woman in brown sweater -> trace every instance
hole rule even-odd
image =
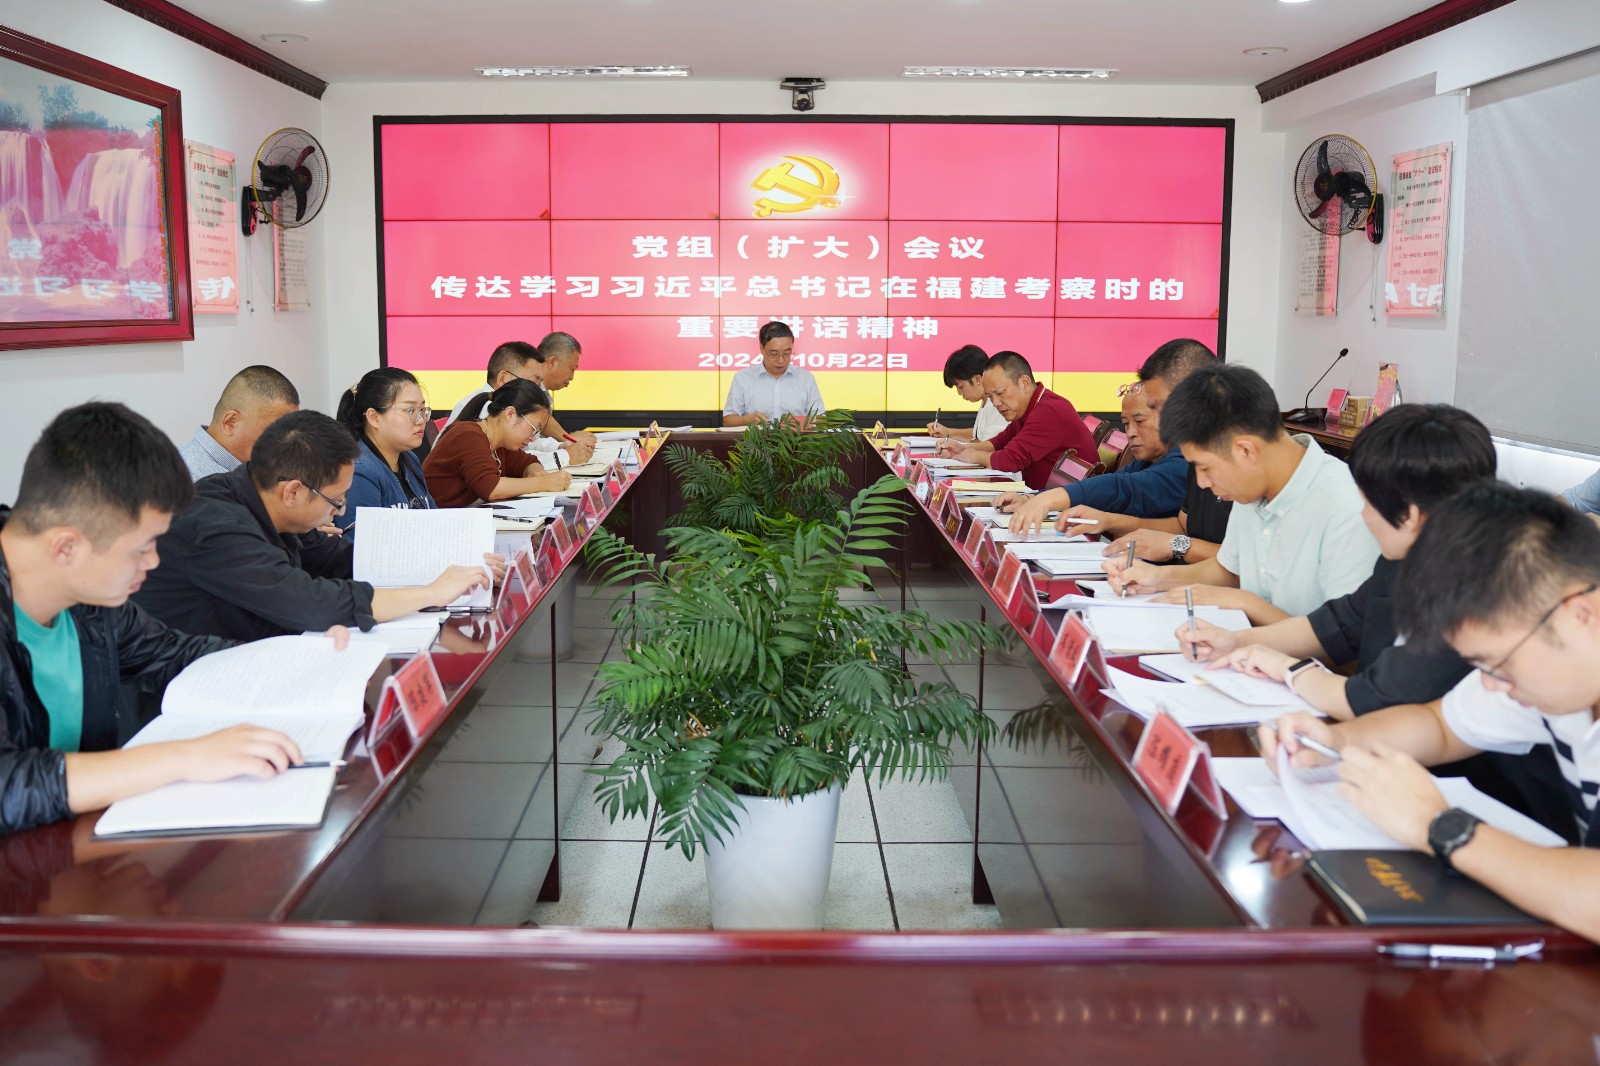
[[[544,472],[537,459],[521,450],[541,432],[551,413],[548,394],[535,383],[517,378],[492,393],[474,398],[437,440],[422,467],[429,491],[439,507],[458,507],[519,496],[526,493],[564,490],[571,484],[571,475],[563,471]]]

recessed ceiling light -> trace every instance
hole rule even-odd
[[[1262,46],[1244,49],[1243,54],[1258,57],[1267,57],[1285,54],[1288,50],[1284,47],[1276,46]]]
[[[309,38],[303,35],[291,33],[267,33],[260,36],[262,40],[269,43],[284,44],[295,44],[307,42]]]
[[[1280,0],[1280,2],[1293,4],[1307,2],[1307,0]]]
[[[653,66],[597,65],[593,66],[501,66],[476,68],[477,72],[486,77],[588,77],[611,78],[643,78],[686,77],[690,75],[690,68],[686,66]]]
[[[1036,79],[1072,78],[1084,79],[1093,78],[1105,79],[1118,71],[1108,68],[1045,68],[934,66],[906,66],[903,72],[904,77],[942,77],[975,79],[1015,79],[1019,80]]]

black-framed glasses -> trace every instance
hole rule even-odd
[[[333,508],[333,514],[336,516],[341,516],[345,513],[347,505],[347,500],[336,501],[326,495],[314,487],[302,482],[308,490],[328,504]]]
[[[1484,666],[1471,660],[1467,661],[1481,672],[1507,685],[1513,684],[1512,680],[1502,672],[1511,660],[1554,616],[1557,612],[1573,599],[1597,591],[1600,587],[1600,583],[1592,583],[1584,588],[1568,594],[1560,599],[1546,611],[1520,640],[1492,667]]]

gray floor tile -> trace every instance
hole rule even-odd
[[[388,835],[396,837],[441,837],[509,840],[524,814],[544,766],[508,763],[435,763],[429,766],[418,783],[402,801],[402,808],[389,827]]]
[[[973,836],[956,795],[954,786],[948,779],[928,782],[898,781],[880,785],[874,778],[871,786],[880,839],[885,842],[925,842],[952,843],[972,840]]]
[[[594,795],[601,779],[586,772],[588,767],[565,763],[561,768],[562,773],[575,775],[580,784],[565,816],[563,840],[628,840],[643,843],[649,838],[650,815],[628,817],[619,813],[617,821],[613,822],[608,818],[604,808],[595,802]]]
[[[535,904],[532,909],[532,918],[542,926],[573,926],[589,928],[626,928],[647,845],[635,842],[615,841],[574,841],[562,845],[562,900]]]
[[[972,850],[971,844],[884,844],[883,848],[901,930],[977,930],[1000,929],[1002,925],[998,909],[993,906],[974,905],[971,901]]]
[[[553,841],[513,841],[507,848],[499,869],[475,920],[475,925],[517,927],[531,916],[537,902],[537,895],[546,877],[554,852]]]
[[[883,864],[877,845],[872,843],[837,843],[835,847],[833,865],[825,911],[824,928],[831,930],[890,930],[894,928],[893,914],[889,902]]]
[[[474,708],[454,733],[439,757],[440,762],[500,762],[541,763],[550,759],[554,751],[554,726],[550,707],[481,705]]]
[[[400,839],[391,837],[382,841],[382,877],[383,895],[379,912],[379,921],[470,925],[490,888],[508,846],[503,840],[431,839]]]
[[[873,819],[865,781],[862,772],[858,770],[852,776],[850,781],[841,794],[838,830],[835,839],[841,842],[875,842],[878,837]]]
[[[573,644],[569,658],[572,662],[593,664],[604,661],[614,639],[615,631],[608,627],[591,627],[575,626],[573,630]]]

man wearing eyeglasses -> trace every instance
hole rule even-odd
[[[1297,768],[1328,761],[1299,742],[1304,736],[1338,750],[1342,793],[1385,832],[1414,850],[1435,854],[1441,863],[1481,882],[1520,908],[1594,940],[1600,940],[1600,821],[1595,812],[1600,774],[1600,526],[1546,494],[1488,482],[1464,491],[1432,515],[1401,569],[1396,606],[1397,627],[1411,645],[1448,645],[1477,669],[1439,701],[1391,708],[1334,726],[1297,712],[1261,729],[1262,755],[1274,765],[1280,745]],[[1525,843],[1448,804],[1425,767],[1487,750],[1523,755],[1540,746],[1553,747],[1581,848],[1547,849]]]
[[[304,410],[284,417],[262,432],[249,461],[234,471],[200,480],[195,504],[176,517],[157,545],[168,564],[152,573],[134,599],[148,612],[177,629],[245,641],[342,625],[364,628],[429,607],[443,606],[491,579],[483,567],[451,566],[425,586],[379,589],[352,579],[353,545],[318,531],[344,510],[358,449],[353,436],[332,417]],[[503,560],[493,555],[486,562],[503,568]]]

